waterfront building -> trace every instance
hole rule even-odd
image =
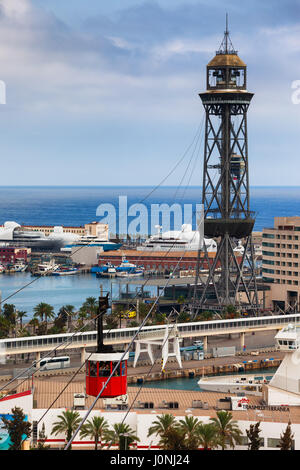
[[[242,440],[241,445],[236,446],[234,450],[246,450],[248,441],[246,431],[253,422],[260,421],[262,450],[277,450],[281,434],[285,431],[288,421],[292,421],[293,445],[295,450],[300,450],[300,406],[277,406],[261,405],[261,398],[256,396],[240,397],[234,396],[232,400],[228,400],[228,393],[205,392],[182,390],[171,390],[152,388],[140,390],[140,386],[131,386],[128,392],[128,401],[130,405],[139,392],[138,400],[129,412],[112,407],[106,408],[104,400],[100,398],[89,416],[89,420],[100,414],[109,424],[110,428],[116,423],[120,423],[125,418],[127,423],[135,432],[140,440],[133,446],[139,450],[159,450],[159,436],[148,436],[148,431],[158,417],[165,413],[172,414],[178,422],[187,416],[192,416],[207,424],[211,418],[215,417],[217,409],[226,409],[230,401],[236,405],[231,408],[233,418],[242,432]],[[46,439],[45,444],[57,449],[63,449],[66,444],[66,435],[62,432],[57,435],[50,434],[54,423],[58,421],[58,416],[67,409],[77,410],[82,420],[92,403],[93,397],[86,397],[84,389],[85,384],[83,379],[68,384],[68,389],[62,392],[70,378],[61,376],[49,382],[49,378],[35,378],[35,389],[31,389],[25,381],[19,388],[20,392],[0,399],[0,414],[11,414],[13,408],[17,406],[23,410],[26,417],[32,425],[31,445],[37,445],[40,432],[44,424]],[[93,450],[95,444],[91,438],[82,438],[79,433],[71,446],[74,450],[86,449]],[[7,436],[3,429],[0,450],[8,447],[6,442]],[[80,407],[76,408],[77,396],[82,397]],[[174,409],[167,406],[175,403],[179,406]],[[151,404],[151,409],[141,406],[146,404]],[[118,448],[113,445],[110,450]],[[50,411],[45,413],[50,406]]]
[[[6,247],[2,246],[1,248],[0,246],[0,263],[5,264],[14,264],[17,262],[22,262],[26,263],[29,261],[31,254],[31,250],[30,248],[22,247],[23,248],[11,247],[12,246]]]
[[[83,225],[84,226],[62,226],[63,233],[67,233],[77,235],[81,237],[86,236],[94,236],[102,239],[103,240],[109,240],[109,228],[108,224],[106,224],[94,221]],[[47,237],[55,231],[55,226],[51,225],[47,226],[25,225],[21,228],[28,230],[30,230],[44,233]]]
[[[262,235],[262,274],[264,283],[270,286],[268,307],[276,311],[285,312],[294,312],[299,311],[300,293],[300,216],[292,217],[274,217],[274,227],[270,228],[264,228]]]
[[[146,271],[151,271],[159,273],[167,273],[172,272],[176,269],[177,274],[181,270],[191,271],[196,269],[197,263],[198,251],[168,251],[166,248],[165,251],[157,251],[119,250],[103,252],[99,254],[98,263],[99,266],[105,265],[106,263],[110,263],[114,265],[119,265],[124,257],[131,263],[144,267]],[[215,252],[208,252],[208,258],[211,264],[215,257]],[[207,269],[208,267],[207,261],[204,261],[203,268]],[[204,257],[204,252],[200,254]]]

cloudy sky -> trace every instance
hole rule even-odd
[[[236,0],[71,0],[0,0],[0,78],[7,86],[7,105],[0,105],[0,123],[1,184],[32,185],[155,185],[167,175],[191,143],[202,120],[203,110],[198,94],[205,89],[205,67],[222,41],[226,11],[229,15],[231,39],[240,56],[248,64],[248,89],[255,93],[248,117],[250,176],[252,185],[300,185],[300,104],[293,103],[292,83],[300,79],[300,0],[253,0],[247,3]],[[178,184],[185,168],[184,161],[164,184]],[[200,157],[190,183],[201,184],[202,161]]]

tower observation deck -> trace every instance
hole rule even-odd
[[[236,305],[239,294],[243,292],[242,308],[256,312],[258,306],[253,247],[251,235],[255,220],[250,208],[248,158],[247,112],[254,94],[247,90],[247,66],[238,55],[231,42],[226,20],[226,29],[222,43],[214,58],[208,63],[206,71],[206,91],[199,94],[206,114],[202,198],[204,209],[204,235],[209,238],[213,237],[218,240],[217,253],[204,286],[199,287],[201,296],[195,294],[196,311],[213,307],[221,309],[229,305]],[[234,250],[242,239],[245,251],[238,257]],[[199,259],[196,278],[201,269]]]

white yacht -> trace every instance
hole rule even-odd
[[[274,375],[268,374],[261,374],[258,369],[256,374],[233,375],[215,376],[207,377],[203,377],[197,382],[201,390],[218,392],[227,393],[241,393],[245,392],[249,395],[255,395],[259,396],[262,395],[262,387],[270,382]]]
[[[156,226],[158,233],[153,235],[143,244],[137,248],[137,250],[144,251],[165,251],[168,249],[172,251],[196,251],[199,249],[200,239],[200,233],[197,231],[192,231],[192,224],[182,224],[182,230],[162,232],[162,226]],[[212,239],[208,239],[204,238],[205,245],[208,252],[217,252],[217,243]]]
[[[55,264],[54,260],[52,260],[49,262],[41,263],[32,268],[31,273],[32,275],[36,276],[40,276],[49,275],[58,270],[59,269],[59,265]]]

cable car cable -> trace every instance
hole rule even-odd
[[[63,450],[68,450],[68,449],[80,430],[82,426],[88,417],[104,390],[107,385],[113,376],[120,364],[123,360],[126,355],[133,344],[137,336],[144,326],[152,312],[152,311],[168,285],[170,282],[170,277],[165,284],[161,292],[157,297],[151,308],[148,313],[145,317],[137,331],[134,335],[131,341],[123,354],[121,358],[117,363],[107,380],[98,394],[82,420]],[[176,270],[180,263],[185,253],[185,251],[178,261],[176,265],[175,270]]]
[[[179,165],[184,159],[189,150],[192,146],[196,138],[199,131],[199,125],[197,129],[197,130],[192,142],[184,153],[183,155],[178,161],[173,168],[167,175],[167,176],[162,179],[160,183],[147,194],[139,203],[140,204],[142,203],[152,195],[173,173]],[[43,275],[39,276],[26,284],[5,298],[0,300],[0,306],[5,302],[23,290],[27,287],[38,281],[39,279],[45,275],[49,274],[49,272],[53,271],[53,269],[49,269],[49,271]],[[72,256],[82,249],[83,248],[89,245],[92,241],[85,245],[80,247],[72,253]],[[102,233],[107,233],[103,231]]]
[[[74,334],[64,342],[58,345],[52,350],[44,356],[38,361],[36,363],[40,363],[42,359],[48,356],[54,352],[59,348],[65,344],[65,347],[62,349],[65,349],[70,341],[72,342],[73,337],[79,332],[77,331],[78,332],[74,332]],[[0,392],[2,390],[12,383],[25,373],[24,372],[23,370],[22,372],[8,382],[4,387],[0,388]],[[173,247],[176,240],[175,240],[173,244],[169,249],[169,250],[165,252],[165,254],[164,258],[166,257]],[[149,277],[143,284],[140,289],[141,291],[150,279]],[[39,368],[38,370],[34,371],[32,375],[33,375],[41,369]],[[93,321],[99,317],[97,315],[95,318],[89,321]],[[31,365],[25,372],[29,371],[32,367]],[[28,379],[26,379],[18,385],[21,385],[25,381]],[[174,271],[177,269],[178,263],[177,264],[177,265]],[[138,292],[137,291],[136,297],[138,296]],[[81,328],[83,328],[87,325],[85,325]],[[186,249],[183,253],[185,254]],[[182,259],[184,255],[180,258]],[[180,259],[179,262],[180,264]]]

